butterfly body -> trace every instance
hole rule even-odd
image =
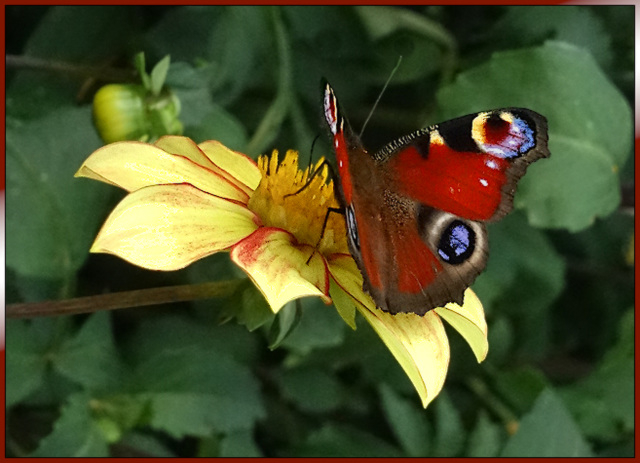
[[[546,121],[543,116],[524,108],[508,108],[469,115],[414,132],[391,143],[375,153],[366,150],[342,113],[332,88],[324,83],[324,115],[332,136],[340,178],[336,189],[338,199],[344,209],[351,252],[363,275],[363,286],[382,310],[393,313],[410,312],[422,315],[449,302],[463,303],[463,293],[485,267],[488,255],[488,243],[485,222],[498,220],[511,211],[516,184],[530,163],[548,155]]]

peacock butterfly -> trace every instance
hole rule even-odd
[[[419,130],[392,142],[373,154],[366,150],[344,116],[331,86],[324,81],[324,115],[332,137],[338,166],[337,198],[345,215],[350,250],[363,276],[363,287],[373,298],[379,308],[390,313],[411,312],[422,315],[449,302],[463,303],[464,291],[485,268],[488,256],[488,239],[485,223],[499,220],[511,211],[517,182],[524,174],[527,166],[538,159],[549,156],[546,118],[536,112],[522,108],[506,108],[475,113]]]

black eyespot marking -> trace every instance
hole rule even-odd
[[[476,238],[474,230],[470,226],[459,220],[453,220],[442,233],[438,245],[438,253],[443,260],[448,263],[454,265],[462,264],[471,257],[474,251]]]
[[[360,247],[359,237],[354,213],[353,208],[350,206],[346,208],[346,215],[345,213],[347,227],[348,231],[349,237],[354,247],[359,251]]]

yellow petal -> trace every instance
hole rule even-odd
[[[378,334],[407,374],[421,398],[424,408],[438,395],[443,386],[447,371],[450,357],[449,344],[442,322],[437,314],[431,311],[422,317],[412,313],[404,313],[393,315],[371,307],[358,306],[358,309]]]
[[[221,176],[185,157],[170,154],[153,145],[137,142],[128,141],[109,144],[93,152],[75,175],[82,176],[109,183],[125,189],[131,192],[150,185],[189,183],[200,189],[213,195],[235,200],[246,204],[249,198],[248,194],[238,187]]]
[[[231,252],[231,259],[244,270],[260,290],[275,313],[289,301],[306,296],[321,296],[326,303],[332,302],[328,296],[329,288],[329,277],[324,260],[319,253],[315,252],[307,265],[307,260],[313,251],[313,247],[306,245],[296,245],[294,236],[281,229],[263,227],[236,245]]]
[[[482,304],[474,292],[469,287],[465,293],[463,306],[453,303],[449,303],[443,308],[438,308],[434,309],[437,313],[457,330],[465,339],[472,349],[478,361],[481,362],[486,358],[488,351],[487,327]]]
[[[183,156],[205,168],[211,168],[213,165],[204,153],[200,150],[195,142],[188,137],[172,135],[168,135],[162,137],[155,142],[154,145],[166,152],[177,155]]]
[[[241,153],[231,150],[219,142],[214,140],[210,140],[199,144],[198,146],[212,162],[216,164],[242,182],[252,190],[256,189],[261,180],[262,175],[255,161],[249,157]]]
[[[351,296],[356,303],[356,307],[378,334],[407,374],[421,398],[424,408],[438,395],[443,386],[448,366],[450,353],[448,340],[441,320],[433,311],[422,317],[412,313],[392,315],[375,308],[375,304],[371,298],[362,288],[362,277],[352,257],[343,255],[331,256],[328,262],[331,275],[342,289]]]
[[[155,145],[172,154],[184,156],[202,166],[220,175],[236,185],[246,193],[250,195],[255,188],[249,188],[241,179],[237,178],[230,172],[226,171],[224,167],[215,160],[210,158],[194,141],[187,137],[181,136],[168,135],[161,138],[155,142]],[[248,158],[244,155],[230,150],[218,142],[217,142],[222,148],[221,150],[226,152],[228,156],[238,160],[238,162],[249,160],[253,165],[253,169],[257,169],[256,163]],[[248,170],[252,170],[252,166],[241,165]]]
[[[174,270],[182,268],[197,260],[216,252],[227,249],[257,229],[255,214],[241,205],[206,193],[188,184],[174,185],[155,185],[140,189],[126,196],[113,211],[103,226],[92,247],[91,252],[102,252],[114,254],[136,265],[153,270]]]

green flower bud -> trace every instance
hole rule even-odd
[[[94,123],[99,134],[105,143],[127,140],[150,141],[168,134],[182,134],[183,126],[178,118],[180,111],[180,103],[177,97],[168,89],[164,89],[158,96],[154,96],[141,85],[133,84],[109,84],[99,89],[94,98],[93,105],[93,111]]]
[[[99,89],[94,98],[93,105],[93,114],[94,122],[99,134],[105,143],[127,140],[137,140],[143,138],[149,131],[144,105],[145,90],[141,85],[125,84],[109,84]]]

